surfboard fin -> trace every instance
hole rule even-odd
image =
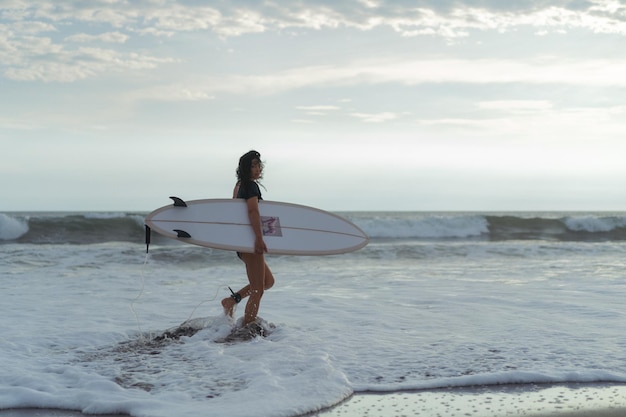
[[[180,238],[191,238],[191,235],[187,232],[183,230],[177,229],[172,230],[177,233],[177,237]]]
[[[187,206],[186,202],[179,198],[174,196],[172,196],[168,197],[174,201],[174,206],[177,207],[187,207]]]

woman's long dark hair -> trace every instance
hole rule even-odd
[[[236,172],[238,182],[243,189],[247,189],[249,184],[251,181],[251,170],[252,160],[257,159],[262,165],[260,153],[254,150],[250,150],[250,151],[240,157],[238,166]]]

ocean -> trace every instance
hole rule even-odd
[[[338,403],[357,392],[387,392],[482,385],[576,382],[626,382],[626,280],[626,213],[488,213],[338,212],[361,227],[372,238],[367,247],[349,254],[318,257],[266,256],[277,282],[264,296],[260,312],[269,334],[246,341],[223,343],[235,323],[223,315],[219,300],[246,283],[243,265],[233,253],[187,245],[153,235],[148,254],[144,238],[143,213],[0,213],[0,318],[0,409],[33,407],[63,409],[105,414],[121,413],[136,416],[249,416],[286,417],[310,413]],[[198,332],[172,339],[162,337],[182,325]],[[240,305],[236,317],[244,313]]]

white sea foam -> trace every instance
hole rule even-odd
[[[485,217],[481,215],[449,215],[427,214],[416,215],[415,213],[390,213],[369,216],[363,215],[353,219],[370,237],[377,238],[462,238],[479,236],[488,233],[488,223]]]
[[[4,214],[0,213],[0,240],[12,240],[17,239],[22,236],[28,232],[28,224],[26,220],[21,220],[11,216]]]
[[[604,217],[595,215],[587,215],[585,216],[568,216],[564,221],[568,228],[575,231],[598,232],[608,232],[617,228],[622,228],[626,227],[626,217],[622,216],[612,217]]]

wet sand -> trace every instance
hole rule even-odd
[[[514,416],[544,417],[548,416],[569,417],[626,417],[626,385],[604,384],[519,385],[485,386],[467,388],[457,388],[380,394],[376,393],[357,394],[344,402],[327,410],[306,415],[310,417],[411,417],[415,416],[436,417],[491,417]]]

